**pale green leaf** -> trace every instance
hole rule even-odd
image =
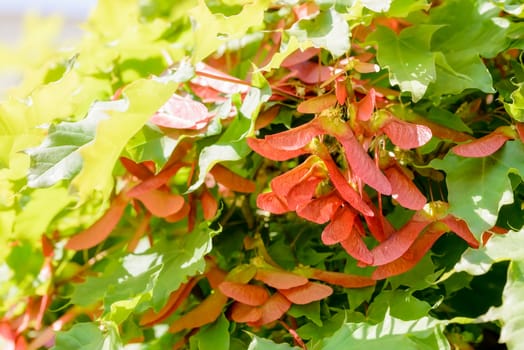
[[[391,316],[405,321],[414,320],[428,315],[431,307],[427,302],[417,299],[409,291],[397,290],[388,291],[384,290],[373,300],[367,312],[368,319],[378,322],[383,320],[388,311]]]
[[[92,142],[84,146],[80,151],[83,161],[83,166],[80,172],[71,183],[78,192],[81,199],[85,199],[95,191],[100,191],[107,197],[113,185],[112,170],[119,156],[129,140],[140,130],[147,121],[168,99],[176,91],[177,85],[173,83],[163,84],[151,79],[136,80],[123,90],[126,109],[120,104],[113,110],[105,110],[108,118],[99,122],[96,132],[96,137]]]
[[[524,122],[524,83],[519,83],[516,90],[513,91],[511,95],[512,103],[504,103],[505,108],[508,113],[511,117],[519,122]]]
[[[411,321],[406,321],[395,318],[391,316],[387,313],[383,321],[379,324],[373,325],[366,323],[346,323],[332,336],[323,340],[318,349],[327,350],[349,349],[356,350],[378,350],[389,349],[418,350],[425,349],[429,350],[436,349],[450,349],[449,344],[443,333],[444,321],[437,320],[431,317],[424,317]]]
[[[487,273],[493,264],[498,262],[507,260],[524,261],[524,230],[516,232],[511,231],[504,235],[495,235],[489,239],[485,246],[479,249],[474,249],[468,248],[461,257],[460,261],[455,265],[454,270],[456,272],[464,271],[472,275],[481,275]]]
[[[406,17],[412,12],[422,10],[426,10],[430,7],[431,3],[430,1],[428,4],[428,0],[393,0],[390,5],[389,10],[388,8],[387,15],[390,17]]]
[[[221,13],[212,13],[204,0],[199,0],[197,6],[189,11],[189,15],[195,20],[194,39],[194,47],[192,57],[192,62],[197,63],[212,53],[228,40],[238,38],[244,35],[252,26],[261,26],[263,23],[265,10],[269,4],[269,0],[254,1],[243,6],[241,12],[235,15],[227,16]]]
[[[329,51],[336,57],[344,55],[350,49],[350,38],[349,27],[344,17],[333,9],[327,11],[320,11],[317,16],[310,18],[302,19],[294,24],[291,28],[286,31],[291,37],[296,37],[300,43],[306,43],[310,42],[315,48],[323,48]]]
[[[300,349],[297,347],[293,347],[285,343],[278,344],[268,339],[261,338],[257,336],[253,336],[253,338],[249,345],[248,350],[287,350]]]
[[[378,46],[377,58],[380,65],[389,69],[390,75],[390,80],[393,85],[399,85],[402,91],[406,91],[411,93],[414,102],[420,100],[424,95],[429,84],[436,79],[435,60],[435,56],[430,50],[430,42],[432,36],[441,26],[429,25],[414,25],[403,30],[398,37],[393,31],[385,27],[378,27],[376,31],[369,36],[368,40],[377,42]]]
[[[198,179],[188,188],[187,192],[192,192],[199,188],[204,182],[206,174],[210,171],[213,166],[218,163],[230,161],[236,161],[240,160],[248,154],[251,151],[244,139],[241,141],[234,142],[227,144],[215,144],[204,148],[199,155],[199,163],[198,161],[199,174]]]
[[[375,12],[384,12],[388,11],[391,5],[392,1],[393,0],[361,0],[361,2],[364,6],[365,7]]]
[[[54,217],[68,205],[73,199],[69,194],[67,189],[62,187],[51,187],[53,188],[39,189],[35,190],[29,194],[30,199],[23,207],[21,211],[16,217],[14,224],[14,236],[19,239],[28,239],[32,241],[38,240],[43,233],[47,232],[48,227]]]
[[[448,189],[448,201],[450,205],[450,212],[459,218],[464,219],[475,236],[479,239],[482,233],[494,226],[497,220],[498,212],[502,206],[513,202],[513,193],[511,183],[508,177],[509,172],[514,172],[524,176],[524,145],[518,141],[508,141],[499,151],[490,156],[481,158],[464,158],[449,152],[444,159],[434,159],[429,166],[446,171],[446,181]]]
[[[119,101],[103,102],[97,102],[93,104],[86,118],[78,122],[63,122],[57,125],[53,125],[49,128],[48,135],[39,147],[26,150],[26,152],[31,158],[31,165],[28,176],[28,185],[31,187],[47,187],[56,183],[61,180],[71,180],[80,170],[82,166],[82,158],[78,150],[84,145],[93,140],[95,136],[96,128],[100,121],[108,118],[107,111],[116,110],[123,110],[127,107],[124,100]]]
[[[522,349],[522,340],[524,336],[524,261],[520,260],[513,260],[509,265],[506,285],[505,285],[502,296],[503,300],[502,305],[498,307],[493,307],[484,315],[480,318],[485,321],[494,321],[498,320],[502,324],[499,342],[506,343],[509,350]]]

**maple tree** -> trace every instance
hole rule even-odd
[[[0,347],[8,349],[121,349],[304,349],[379,348],[426,349],[519,348],[524,260],[523,247],[524,102],[523,89],[524,7],[509,0],[380,1],[160,0],[134,1],[100,0],[85,25],[85,35],[77,44],[59,49],[30,43],[51,41],[53,32],[29,31],[18,50],[0,48],[0,64],[9,65],[17,60],[3,62],[4,50],[29,57],[28,46],[41,51],[32,61],[17,65],[23,79],[0,105],[0,239],[5,248],[0,255]],[[31,20],[27,26],[54,27],[52,20]]]

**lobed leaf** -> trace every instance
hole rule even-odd
[[[419,101],[424,95],[430,83],[436,80],[436,75],[435,58],[434,54],[430,49],[431,38],[440,27],[439,25],[420,24],[411,26],[402,30],[398,36],[389,28],[379,26],[376,31],[368,37],[368,41],[376,41],[378,45],[377,59],[380,65],[389,69],[389,76],[391,84],[395,85],[399,85],[401,90],[411,92],[413,102]]]
[[[324,48],[331,52],[336,57],[343,56],[350,48],[350,44],[349,40],[350,36],[348,23],[343,16],[332,8],[327,11],[320,11],[317,15],[310,18],[305,18],[300,20],[294,24],[286,31],[290,36],[298,38],[299,42],[312,43],[315,48]]]
[[[513,190],[508,176],[509,172],[518,173],[521,177],[524,173],[524,145],[519,141],[507,141],[501,149],[488,157],[478,158],[464,158],[448,153],[444,159],[434,159],[430,164],[433,168],[444,170],[446,174],[446,181],[448,188],[448,201],[450,205],[449,212],[456,217],[464,220],[477,239],[486,231],[493,227],[496,223],[499,210],[502,206],[513,202]]]
[[[143,126],[147,121],[174,92],[178,84],[165,84],[152,80],[141,79],[135,81],[124,88],[123,92],[124,100],[115,101],[111,108],[103,111],[108,117],[98,123],[95,139],[80,150],[83,161],[83,168],[73,180],[72,186],[77,189],[81,198],[85,199],[95,191],[101,191],[107,197],[113,185],[111,173],[115,164],[126,144]]]

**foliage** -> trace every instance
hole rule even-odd
[[[523,7],[510,0],[281,1],[220,0],[148,1],[100,0],[86,24],[83,39],[67,48],[52,48],[57,20],[28,19],[29,31],[17,50],[0,47],[0,65],[20,71],[22,79],[0,105],[0,242],[5,248],[0,253],[0,347],[8,349],[168,349],[338,349],[342,348],[465,349],[488,347],[518,349],[522,331],[524,212],[524,130]]]

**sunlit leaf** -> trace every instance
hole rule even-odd
[[[512,103],[503,103],[506,110],[511,116],[515,120],[520,122],[524,122],[524,83],[522,83],[517,85],[517,89],[513,91],[511,95]]]
[[[405,29],[397,37],[391,29],[380,27],[367,39],[378,43],[378,51],[377,58],[380,65],[388,68],[390,73],[390,80],[393,85],[399,85],[402,91],[407,91],[411,93],[414,102],[418,101],[424,96],[429,84],[436,79],[435,57],[433,53],[430,49],[431,36],[441,27],[437,25],[424,25],[411,26]]]
[[[294,24],[286,33],[298,38],[300,42],[311,42],[315,48],[325,48],[337,57],[342,55],[348,51],[350,47],[349,38],[349,27],[343,16],[333,9],[329,9],[329,11],[322,11],[316,16],[310,19],[302,19]]]
[[[464,219],[475,236],[478,240],[481,234],[495,225],[498,212],[502,206],[513,202],[513,192],[508,176],[509,172],[524,174],[524,148],[520,141],[508,141],[499,151],[487,157],[479,158],[462,158],[449,153],[443,160],[436,159],[431,162],[431,166],[446,171],[446,181],[449,193],[448,198],[450,205],[450,212],[459,218]]]
[[[85,199],[95,190],[102,191],[106,196],[113,185],[111,177],[112,170],[121,152],[130,138],[140,130],[145,123],[175,91],[176,85],[159,83],[153,80],[139,80],[129,85],[123,90],[124,102],[119,102],[117,107],[104,111],[109,117],[98,124],[95,139],[80,151],[83,161],[82,169],[72,182],[73,187],[79,192],[80,197]]]
[[[363,323],[346,323],[330,337],[322,341],[322,349],[333,350],[349,346],[353,349],[369,349],[376,350],[388,348],[398,348],[414,350],[423,348],[432,349],[450,349],[450,346],[443,333],[443,327],[445,322],[429,317],[425,317],[411,321],[405,321],[394,318],[387,313],[384,320],[378,324],[374,325]]]

